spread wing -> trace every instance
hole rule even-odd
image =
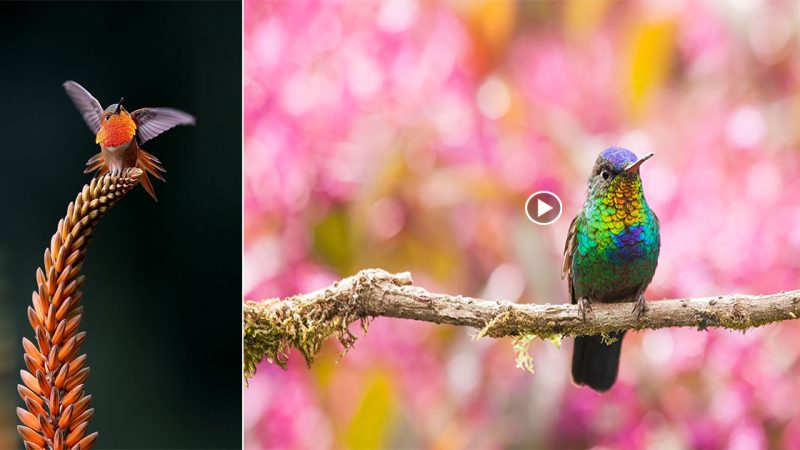
[[[178,125],[195,125],[195,118],[189,114],[179,110],[168,108],[143,108],[132,112],[131,115],[137,124],[137,134],[139,141],[139,145]]]
[[[84,88],[79,84],[71,80],[63,83],[65,91],[82,115],[85,121],[94,134],[97,134],[101,126],[101,121],[103,109],[99,102]]]
[[[572,263],[575,249],[577,244],[576,233],[578,215],[573,219],[570,225],[564,251],[564,257],[562,266],[561,277],[562,279],[567,278],[569,294],[571,299],[571,303],[575,304],[577,300],[575,297],[574,292],[572,274]]]

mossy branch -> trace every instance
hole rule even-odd
[[[24,359],[27,370],[20,370],[22,383],[18,385],[18,391],[26,407],[17,409],[17,414],[22,424],[17,427],[26,449],[87,450],[93,446],[98,436],[98,432],[88,433],[88,425],[95,411],[90,406],[91,396],[85,393],[84,384],[89,374],[86,354],[78,356],[80,348],[86,337],[86,332],[78,332],[83,313],[82,294],[83,276],[79,276],[92,232],[100,219],[115,203],[139,183],[143,172],[139,168],[125,169],[120,175],[107,175],[92,179],[68,206],[66,216],[59,221],[57,229],[44,253],[44,267],[38,269],[36,274],[38,289],[32,293],[32,306],[28,306],[28,319],[34,331],[34,341],[23,338]]]
[[[692,327],[702,330],[713,327],[741,330],[800,317],[800,290],[760,296],[734,294],[703,298],[691,298],[648,302],[647,314],[639,320],[630,303],[596,304],[583,321],[576,304],[522,304],[505,301],[489,301],[467,297],[433,293],[413,285],[410,273],[391,274],[379,269],[365,269],[322,290],[283,299],[270,299],[258,302],[247,300],[243,302],[244,368],[246,377],[253,374],[258,363],[264,358],[285,368],[289,349],[295,347],[310,365],[324,341],[335,334],[347,350],[356,339],[347,326],[358,319],[365,330],[369,319],[373,317],[390,317],[469,327],[479,330],[478,337],[533,336],[550,340],[564,336],[607,334],[614,331],[652,329],[671,327]]]

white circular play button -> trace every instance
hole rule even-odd
[[[562,204],[560,198],[552,192],[546,191],[538,191],[530,196],[525,203],[525,208],[526,216],[533,222],[539,225],[548,225],[554,223],[560,218],[562,210]]]

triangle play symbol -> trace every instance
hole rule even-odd
[[[544,202],[539,199],[537,199],[537,216],[540,217],[553,209],[554,208]]]

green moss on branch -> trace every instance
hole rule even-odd
[[[532,337],[559,342],[561,337],[580,335],[608,335],[614,331],[652,329],[671,327],[692,327],[702,330],[712,327],[743,330],[779,321],[796,319],[800,313],[800,290],[760,296],[734,294],[709,298],[682,299],[648,302],[648,314],[639,320],[628,303],[610,304],[596,304],[584,320],[575,304],[525,304],[481,300],[467,297],[432,293],[413,285],[409,273],[391,274],[379,269],[366,269],[323,290],[287,298],[244,302],[244,373],[247,378],[254,373],[257,365],[263,358],[285,368],[290,348],[296,348],[310,365],[325,340],[335,335],[347,351],[357,339],[348,326],[357,319],[365,330],[369,318],[380,316],[470,327],[479,330],[478,337],[514,337],[516,347],[527,349]],[[524,355],[519,360],[523,367],[532,368]]]

